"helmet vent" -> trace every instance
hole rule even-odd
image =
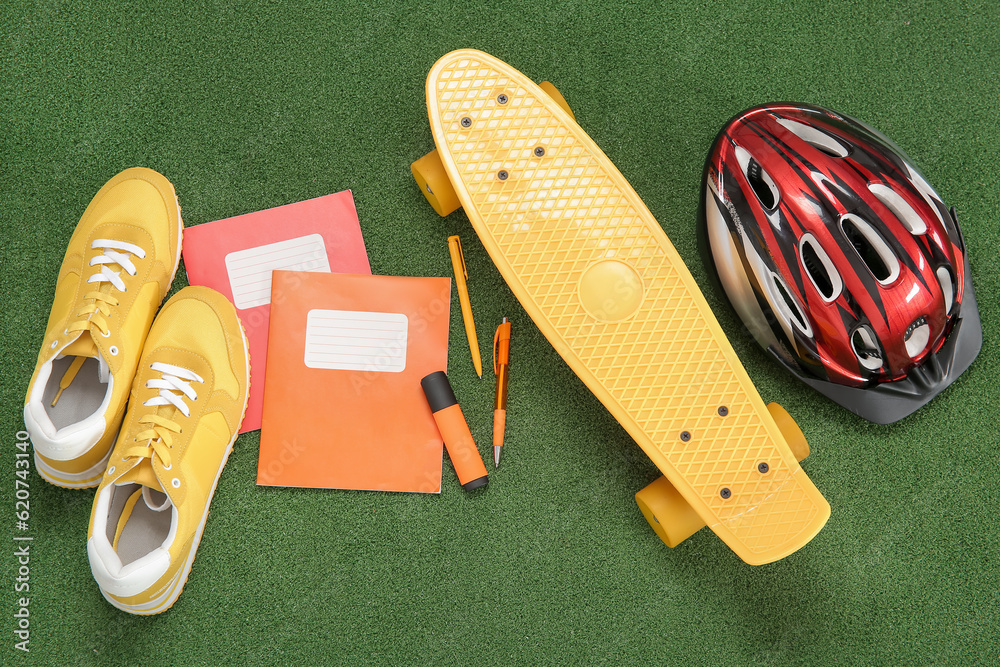
[[[856,356],[860,364],[865,368],[872,371],[879,370],[883,364],[882,354],[873,332],[866,326],[863,325],[855,330],[851,337],[851,343]]]
[[[912,235],[924,234],[927,230],[926,223],[900,195],[886,185],[875,183],[868,186],[869,190],[893,213]]]
[[[773,273],[772,276],[772,281],[777,291],[781,297],[785,305],[787,310],[792,316],[803,332],[808,331],[805,318],[801,312],[798,306],[785,287],[783,281]]]
[[[930,329],[926,317],[921,316],[911,323],[907,329],[904,336],[904,346],[910,358],[915,358],[926,348],[929,341]]]
[[[768,182],[770,178],[756,160],[751,158],[748,167],[746,176],[752,188],[760,201],[762,206],[767,209],[773,209],[777,201],[773,188],[773,184]]]
[[[936,270],[936,275],[943,294],[946,314],[950,314],[951,309],[954,302],[955,293],[955,289],[951,274],[947,267],[941,266]]]
[[[805,234],[800,241],[800,259],[806,273],[821,296],[828,303],[836,299],[841,293],[843,286],[841,277],[826,252],[812,234]]]
[[[842,229],[847,239],[855,249],[866,266],[879,283],[885,285],[890,283],[898,277],[900,270],[899,262],[884,239],[868,222],[853,214],[847,214],[842,217],[841,222]]]
[[[849,152],[845,146],[828,134],[814,127],[789,119],[778,118],[778,123],[807,143],[831,157],[840,158],[846,157]]]
[[[779,192],[773,180],[756,159],[744,148],[736,146],[735,150],[738,161],[751,188],[764,208],[770,210],[775,208],[780,198]]]

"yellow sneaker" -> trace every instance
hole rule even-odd
[[[223,295],[205,287],[186,287],[168,300],[150,329],[132,388],[131,401],[105,475],[96,494],[90,522],[88,553],[92,572],[105,598],[114,606],[134,614],[157,614],[169,608],[180,594],[189,572],[207,519],[209,504],[245,414],[249,384],[249,363],[247,342],[234,307]]]
[[[131,168],[115,176],[95,195],[73,233],[60,271],[46,332],[25,400],[24,421],[34,447],[36,468],[44,479],[59,486],[79,489],[98,485],[125,410],[129,389],[149,327],[179,265],[183,224],[172,184],[157,172],[143,168]]]

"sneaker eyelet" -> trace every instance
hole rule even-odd
[[[181,483],[179,479],[178,478],[174,478],[171,483],[173,488],[178,489],[176,488],[180,488]]]
[[[57,347],[58,343],[58,341],[53,341],[50,347],[50,349],[54,349]]]
[[[115,466],[111,466],[107,471],[107,474],[110,475],[114,474],[115,470],[116,470]]]
[[[168,471],[172,469],[172,463],[169,465],[165,465],[163,466],[163,470]]]
[[[102,332],[101,335],[102,337],[106,338],[110,337],[110,329],[106,332]]]
[[[109,353],[113,356],[117,356],[119,352],[118,348],[115,346],[111,346],[109,349]]]

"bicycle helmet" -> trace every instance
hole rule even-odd
[[[968,367],[981,349],[982,333],[966,249],[956,217],[898,147],[882,134],[853,118],[818,107],[787,103],[754,107],[733,118],[717,136],[705,165],[702,207],[708,248],[727,297],[757,342],[801,380],[865,419],[885,425],[909,415],[944,389]]]

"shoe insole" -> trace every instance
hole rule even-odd
[[[129,485],[118,490],[113,504],[113,512],[108,523],[109,536],[114,525],[113,546],[124,567],[162,545],[168,534],[173,513],[168,508],[161,511],[150,509],[142,495],[142,487],[138,485]],[[148,493],[152,502],[158,506],[163,506],[166,501],[166,494],[151,489]],[[126,498],[116,521],[114,510],[119,504],[120,498]]]
[[[57,430],[79,422],[94,414],[101,407],[109,386],[99,380],[99,361],[95,358],[86,358],[70,384],[62,392],[54,406],[51,404],[60,390],[60,383],[77,357],[69,356],[53,360],[51,373],[45,387],[42,402],[47,414],[53,425]]]

